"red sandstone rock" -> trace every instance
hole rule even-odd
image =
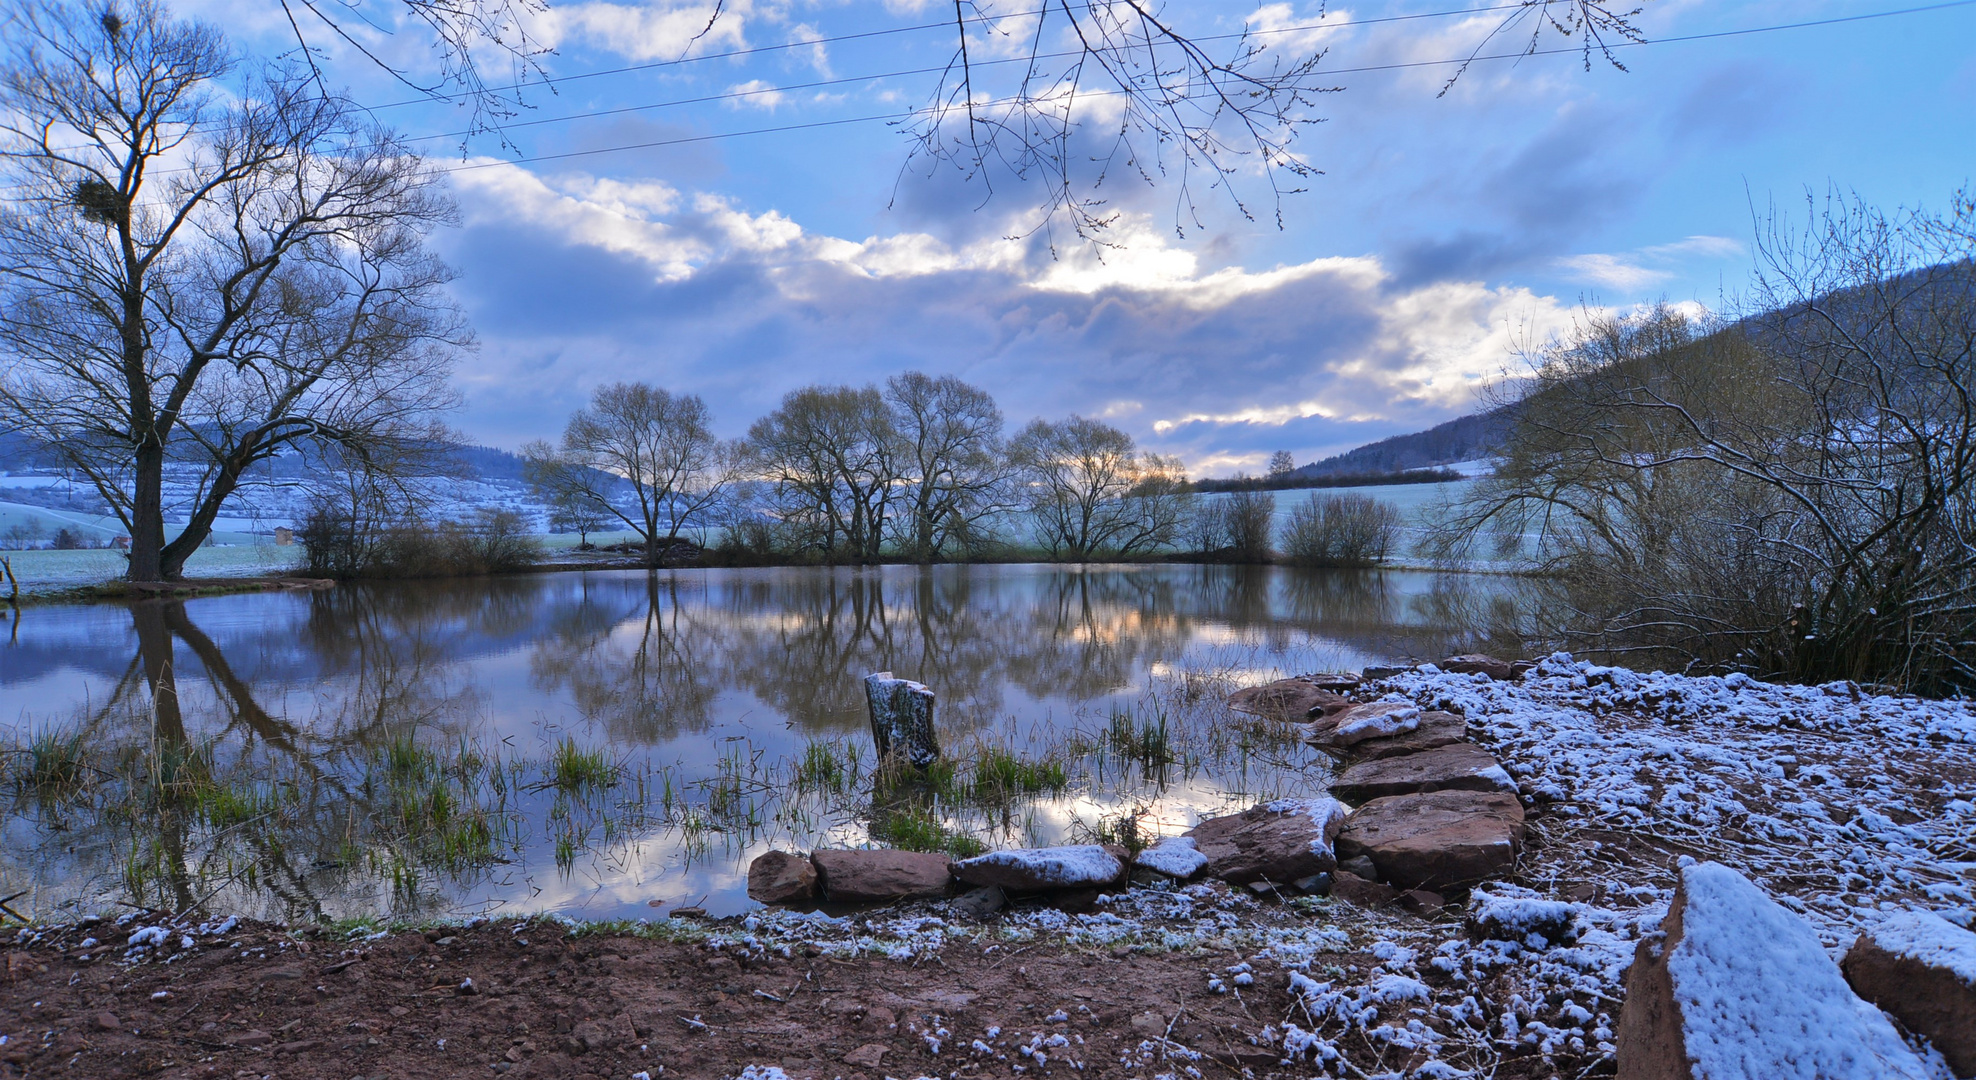
[[[1366,879],[1348,871],[1339,870],[1333,873],[1331,895],[1360,907],[1376,907],[1394,903],[1400,896],[1400,891],[1390,885]]]
[[[1473,743],[1453,743],[1411,754],[1360,762],[1344,770],[1331,786],[1335,797],[1355,802],[1389,796],[1445,790],[1494,791],[1513,794],[1517,787],[1493,756]]]
[[[1235,692],[1227,700],[1232,709],[1276,721],[1302,723],[1311,717],[1312,710],[1336,712],[1353,704],[1348,698],[1305,679],[1293,678],[1280,680],[1258,687],[1246,688]]]
[[[1346,747],[1333,746],[1324,738],[1314,735],[1308,740],[1326,753],[1356,761],[1366,761],[1403,756],[1465,741],[1466,725],[1464,718],[1452,713],[1440,711],[1428,711],[1421,714],[1418,728],[1395,735],[1368,739]]]
[[[803,903],[814,899],[817,892],[817,871],[809,858],[787,852],[770,850],[755,858],[749,866],[747,891],[750,898],[767,904],[782,904]]]
[[[1466,654],[1449,657],[1435,665],[1444,671],[1459,674],[1482,673],[1497,681],[1510,681],[1520,674],[1513,663],[1482,654]]]
[[[1928,1038],[1958,1077],[1976,1077],[1976,935],[1926,912],[1908,912],[1886,918],[1857,939],[1840,964],[1851,989],[1901,1021],[1907,1028]]]
[[[811,855],[823,893],[831,901],[864,902],[945,896],[951,884],[950,860],[947,855],[890,850],[821,849]]]
[[[1333,869],[1336,861],[1331,843],[1344,819],[1345,808],[1332,799],[1282,800],[1258,806],[1244,813],[1205,820],[1187,834],[1208,862],[1203,872],[1234,884],[1244,884],[1260,880],[1291,882]]]
[[[1660,934],[1643,937],[1629,971],[1616,1040],[1618,1080],[1717,1080],[1723,1078],[1805,1077],[1841,1080],[1919,1080],[1928,1072],[1881,1012],[1855,996],[1809,926],[1735,871],[1712,862],[1685,866]]]
[[[1441,890],[1506,874],[1513,869],[1524,830],[1523,811],[1515,796],[1501,793],[1446,790],[1373,799],[1353,813],[1337,836],[1335,849],[1341,859],[1364,855],[1372,859],[1382,879],[1402,889]]]

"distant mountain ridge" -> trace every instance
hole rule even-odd
[[[1290,475],[1311,478],[1340,474],[1388,474],[1447,465],[1488,456],[1499,446],[1508,424],[1508,406],[1501,406],[1445,422],[1420,432],[1389,437],[1299,468]]]

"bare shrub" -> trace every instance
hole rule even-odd
[[[1395,507],[1361,493],[1324,496],[1313,494],[1291,511],[1284,539],[1284,556],[1291,564],[1318,567],[1372,567],[1387,558],[1398,537],[1401,519]]]
[[[1976,688],[1976,459],[1976,207],[1964,194],[1948,214],[1888,213],[1834,198],[1800,230],[1773,220],[1763,239],[1750,314],[1733,323],[1697,322],[1667,309],[1630,321],[1590,319],[1581,335],[1544,354],[1528,390],[1517,403],[1497,476],[1478,485],[1449,538],[1467,544],[1488,533],[1535,533],[1539,563],[1561,583],[1551,633],[1574,647],[1694,670],[1734,670],[1791,681],[1862,680],[1945,694]]]
[[[1270,559],[1275,510],[1275,495],[1266,491],[1238,491],[1228,496],[1226,515],[1231,561],[1245,563],[1265,563]]]
[[[339,578],[416,578],[506,573],[525,569],[539,559],[542,549],[521,514],[505,509],[480,509],[471,519],[430,524],[417,519],[371,520],[327,503],[317,503],[296,535],[305,548],[307,572],[320,576]]]

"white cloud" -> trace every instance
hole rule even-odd
[[[1558,263],[1564,270],[1582,280],[1634,294],[1675,278],[1685,262],[1696,260],[1717,260],[1743,257],[1746,249],[1742,243],[1727,237],[1700,235],[1670,243],[1645,247],[1626,253],[1594,253],[1559,258]]]
[[[744,47],[750,5],[742,3],[724,5],[717,19],[715,3],[703,0],[682,3],[658,2],[630,5],[591,0],[579,3],[550,5],[536,16],[536,30],[551,49],[575,43],[637,61],[678,59],[689,53]]]
[[[734,96],[725,103],[732,108],[755,108],[772,111],[783,102],[786,94],[763,79],[754,79],[727,87],[727,93]]]
[[[1098,255],[1083,249],[1053,258],[1033,245],[996,238],[958,245],[912,231],[852,240],[811,231],[779,211],[751,211],[722,196],[573,175],[542,177],[506,163],[457,175],[469,229],[532,237],[530,253],[500,260],[538,265],[554,258],[576,299],[562,303],[520,286],[478,303],[504,321],[468,395],[489,417],[510,408],[523,424],[554,426],[544,407],[610,378],[647,378],[703,394],[736,432],[788,390],[808,382],[865,382],[909,368],[960,374],[996,393],[1012,423],[1075,412],[1109,419],[1199,469],[1248,466],[1255,455],[1283,445],[1307,455],[1434,423],[1472,409],[1477,389],[1508,367],[1519,326],[1545,334],[1569,321],[1564,305],[1522,289],[1452,281],[1402,288],[1375,256],[1324,258],[1258,269],[1212,263],[1136,219],[1121,224],[1129,246]],[[492,435],[508,442],[543,433],[532,429]]]

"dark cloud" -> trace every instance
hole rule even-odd
[[[1307,457],[1440,421],[1469,407],[1464,381],[1473,379],[1481,339],[1499,331],[1504,309],[1545,302],[1467,287],[1424,298],[1394,286],[1371,259],[1329,260],[1262,274],[1198,269],[1185,252],[1145,235],[1103,264],[1090,257],[993,259],[980,248],[957,251],[929,238],[893,238],[912,255],[801,234],[792,226],[680,197],[664,216],[607,218],[577,193],[544,198],[540,188],[497,187],[469,194],[470,221],[455,250],[473,266],[459,287],[492,341],[469,392],[468,426],[503,444],[549,433],[593,385],[620,378],[646,379],[707,396],[723,432],[737,435],[789,390],[812,382],[863,384],[909,368],[960,375],[995,392],[1012,422],[1071,413],[1108,417],[1153,446],[1199,461],[1229,462],[1283,448]],[[1445,339],[1415,337],[1415,324],[1447,323]],[[673,260],[674,248],[697,252],[686,271]]]

